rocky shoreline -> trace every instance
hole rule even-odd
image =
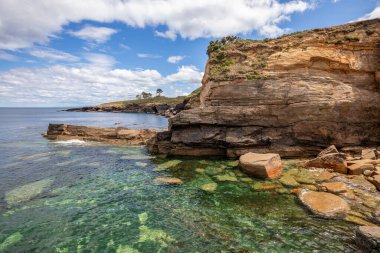
[[[263,180],[253,184],[252,188],[257,191],[274,191],[279,193],[296,195],[301,203],[313,216],[326,219],[342,219],[360,226],[357,231],[357,244],[364,249],[379,249],[378,231],[380,224],[380,147],[376,149],[367,148],[361,149],[359,154],[357,149],[350,153],[342,153],[333,145],[321,151],[314,159],[296,161],[288,160],[282,160],[278,154],[270,154],[250,153],[240,156],[239,161],[230,161],[251,177]],[[101,128],[60,124],[49,124],[48,130],[44,137],[53,140],[66,140],[75,139],[120,145],[145,145],[155,138],[158,132],[148,129],[133,130],[121,127],[113,128]],[[182,181],[178,178],[164,178],[160,177],[156,179],[157,183],[181,185]],[[235,175],[218,175],[219,180],[237,180]],[[202,186],[205,191],[212,192],[216,186],[211,184]],[[174,159],[174,162],[161,167],[168,169],[176,164]],[[205,173],[203,169],[199,169],[199,173]],[[250,178],[246,177],[245,182],[249,182]]]
[[[81,139],[130,144],[136,143],[146,145],[150,152],[163,155],[206,156],[223,156],[240,160],[236,163],[245,173],[264,180],[251,186],[254,190],[296,194],[300,203],[314,216],[327,219],[342,219],[360,225],[356,232],[356,242],[363,252],[380,252],[380,136],[380,19],[376,19],[334,27],[303,32],[268,41],[248,41],[230,37],[211,43],[208,52],[209,58],[202,84],[202,90],[195,104],[186,102],[175,105],[141,105],[131,104],[125,107],[87,107],[70,111],[94,111],[155,113],[169,117],[169,131],[155,132],[148,130],[132,130],[119,128],[102,130],[64,125],[50,125],[46,137],[53,139],[76,137]],[[179,185],[182,180],[174,178],[160,178],[158,182]],[[292,169],[283,170],[283,164],[289,162],[289,158],[306,159],[287,166]],[[235,174],[217,175],[222,180],[237,181]],[[212,192],[216,185],[205,185],[204,190]]]

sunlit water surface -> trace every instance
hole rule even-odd
[[[56,142],[45,140],[40,134],[45,131],[49,122],[101,126],[113,126],[118,121],[123,126],[134,128],[165,128],[168,120],[154,115],[62,112],[57,109],[3,109],[0,115],[0,252],[125,252],[129,253],[166,252],[354,252],[353,225],[343,221],[324,220],[313,217],[298,204],[295,197],[285,190],[276,192],[260,192],[253,189],[249,178],[240,172],[233,161],[222,159],[205,159],[165,158],[149,154],[144,148],[104,146],[78,142]],[[159,184],[153,180],[157,177],[178,177],[185,183],[179,186]],[[208,192],[201,189],[205,184],[214,185],[218,185],[214,192]]]

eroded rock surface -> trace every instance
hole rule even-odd
[[[326,146],[334,144],[339,148],[354,146],[377,146],[380,141],[380,81],[378,77],[380,72],[380,18],[341,26],[303,32],[268,41],[253,41],[234,39],[226,39],[213,44],[209,49],[209,58],[204,75],[199,107],[183,111],[171,119],[169,131],[151,143],[150,150],[161,153],[188,155],[225,155],[236,157],[249,152],[264,153],[279,153],[283,158],[296,157],[315,156]]]

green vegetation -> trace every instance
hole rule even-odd
[[[214,41],[210,41],[210,43],[207,50],[207,55],[210,56],[211,54],[212,53],[219,50],[224,46],[230,43],[232,43],[237,41],[241,38],[239,38],[236,36],[227,36],[225,37],[224,37],[219,40]]]
[[[361,40],[357,37],[353,36],[345,36],[344,39],[345,41],[354,42],[358,42]]]
[[[124,101],[120,101],[105,103],[98,106],[102,107],[106,107],[111,106],[119,107],[132,104],[136,104],[140,105],[147,104],[175,104],[183,102],[183,100],[187,97],[185,96],[180,96],[172,98],[163,96],[159,96],[155,97],[152,97],[144,99],[128,100]]]

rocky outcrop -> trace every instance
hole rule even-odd
[[[322,192],[305,191],[299,194],[300,199],[303,204],[314,214],[323,218],[331,219],[344,218],[347,214],[350,209],[349,206],[345,200],[335,195],[330,193]]]
[[[173,98],[163,97],[157,97],[145,99],[127,101],[113,102],[99,105],[95,106],[90,106],[78,108],[73,108],[67,109],[64,111],[79,112],[103,112],[126,113],[142,113],[155,114],[167,117],[171,117],[183,110],[187,110],[193,108],[199,107],[200,103],[200,95],[201,89],[200,87],[187,96],[182,96]]]
[[[199,107],[182,111],[171,119],[169,132],[161,134],[158,138],[150,143],[150,149],[155,152],[186,155],[225,155],[236,157],[249,152],[262,153],[279,153],[283,158],[314,156],[324,147],[334,144],[337,148],[359,146],[378,146],[380,142],[380,36],[380,19],[377,19],[328,28],[302,32],[271,40],[261,41],[242,40],[232,37],[211,43],[208,51],[209,57],[202,83],[202,90]]]
[[[281,157],[277,154],[264,154],[248,153],[243,155],[239,158],[239,165],[246,173],[259,178],[265,179],[267,178],[271,179],[280,176],[282,169]]]
[[[65,140],[76,139],[88,141],[93,141],[104,142],[112,144],[144,145],[150,139],[156,134],[156,131],[151,129],[144,129],[134,130],[122,127],[112,128],[103,128],[83,126],[70,125],[62,124],[49,124],[48,130],[44,136],[49,139],[56,140]]]

